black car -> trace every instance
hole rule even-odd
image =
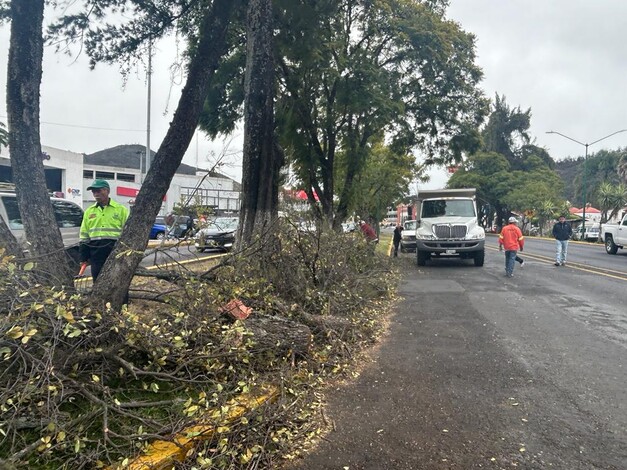
[[[233,217],[220,217],[206,223],[208,224],[199,230],[195,238],[195,246],[197,251],[202,252],[208,249],[218,249],[226,251],[231,249],[235,240],[235,236],[238,226],[239,218]]]

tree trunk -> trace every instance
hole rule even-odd
[[[9,255],[14,256],[17,258],[23,258],[24,254],[21,247],[16,239],[13,235],[6,223],[2,217],[0,217],[0,249],[5,249],[4,255]]]
[[[259,353],[271,354],[279,357],[291,352],[299,356],[306,356],[310,351],[312,344],[312,334],[310,329],[305,325],[278,317],[254,315],[243,321],[244,326],[254,334],[251,339],[256,345],[252,348]]]
[[[11,28],[7,81],[7,108],[9,133],[8,137],[13,175],[16,186],[16,196],[31,254],[37,261],[37,273],[41,273],[41,281],[46,284],[59,286],[72,284],[72,273],[65,253],[64,246],[47,190],[42,156],[39,127],[40,92],[42,73],[43,47],[43,22],[44,0],[22,0],[10,2]]]
[[[272,224],[278,216],[278,183],[279,171],[283,163],[282,156],[275,143],[274,128],[274,60],[273,55],[272,0],[250,0],[247,15],[247,55],[246,64],[244,118],[245,122],[244,135],[242,197],[238,246],[244,247],[254,242],[258,236],[265,239]]]
[[[160,146],[136,200],[135,204],[116,247],[107,260],[93,289],[93,300],[97,303],[111,302],[113,309],[119,309],[123,304],[134,273],[141,260],[149,238],[150,230],[174,175],[181,162],[194,133],[210,82],[226,49],[226,34],[233,5],[233,0],[215,0],[211,8],[206,11],[200,30],[200,39],[189,67],[188,77],[171,124],[166,136]]]

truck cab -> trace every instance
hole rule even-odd
[[[451,189],[423,191],[418,192],[418,211],[416,233],[416,247],[417,265],[424,266],[429,259],[442,257],[458,257],[464,259],[473,259],[475,266],[483,266],[485,254],[485,232],[478,222],[476,204],[476,191],[473,187],[468,189]]]

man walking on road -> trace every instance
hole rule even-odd
[[[510,217],[508,220],[508,225],[503,228],[499,236],[499,249],[501,252],[505,248],[505,269],[507,277],[513,277],[514,266],[518,250],[523,251],[524,242],[524,238],[521,231],[517,225],[517,221],[515,217]]]
[[[572,228],[570,224],[565,222],[565,216],[561,215],[558,222],[553,226],[552,233],[556,241],[556,257],[555,266],[564,266],[566,263],[568,242],[572,235]]]

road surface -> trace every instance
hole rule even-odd
[[[528,240],[524,256],[527,262],[523,271],[517,265],[513,279],[504,277],[504,255],[496,250],[496,238],[489,238],[485,266],[477,269],[471,262],[452,259],[417,267],[414,254],[402,255],[397,261],[405,274],[399,291],[403,298],[392,318],[388,334],[354,383],[329,389],[326,417],[333,420],[334,428],[311,454],[290,465],[288,469],[374,469],[563,469],[568,470],[627,469],[627,255],[606,255],[602,246],[570,243],[567,267],[553,267],[554,242],[547,240]]]

